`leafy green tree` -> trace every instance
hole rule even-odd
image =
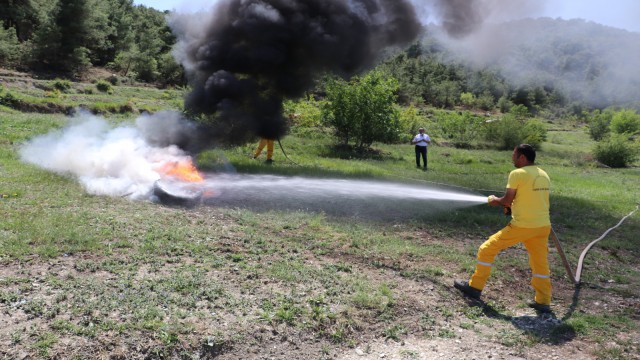
[[[423,125],[424,117],[419,113],[419,109],[412,104],[410,106],[399,109],[399,121],[400,135],[399,141],[403,142],[409,142],[418,131],[419,127]]]
[[[460,101],[462,105],[468,109],[470,109],[474,107],[476,103],[476,99],[475,95],[469,92],[463,92],[460,96]]]
[[[603,111],[599,110],[595,110],[589,115],[587,119],[588,123],[588,132],[591,138],[596,141],[600,141],[608,135],[610,131],[610,125],[613,118],[614,111],[610,109],[608,109]]]
[[[89,48],[98,46],[104,41],[96,26],[102,22],[97,19],[93,0],[59,0],[53,12],[53,16],[47,25],[43,26],[36,37],[36,59],[40,62],[46,64],[55,70],[73,73],[80,72],[90,65],[90,52]]]
[[[128,56],[133,59],[130,69],[134,72],[137,79],[150,82],[158,80],[161,74],[162,67],[158,64],[163,60],[167,59],[164,54],[170,53],[172,46],[176,40],[165,20],[165,14],[154,9],[143,6],[135,6],[133,14],[133,27],[135,35],[134,41],[137,48],[133,56]],[[175,69],[165,68],[169,73]]]
[[[458,104],[460,99],[461,89],[460,85],[457,81],[451,80],[446,80],[435,85],[432,90],[433,91],[433,95],[432,99],[430,99],[435,106],[443,108],[451,108]]]
[[[35,31],[45,18],[42,11],[45,7],[44,0],[0,0],[0,21],[6,29],[14,27],[17,39],[21,42],[31,39]]]
[[[13,67],[21,57],[21,50],[20,45],[17,38],[15,29],[12,27],[5,29],[0,26],[0,66],[7,67]]]
[[[105,38],[103,46],[94,50],[94,65],[102,66],[114,61],[118,53],[129,50],[134,45],[135,35],[133,22],[134,22],[133,16],[134,10],[133,0],[108,0],[101,3],[102,8],[101,12],[106,15],[106,19]]]
[[[355,77],[348,82],[336,79],[329,80],[326,86],[327,102],[323,108],[323,117],[327,125],[333,127],[340,142],[346,145],[351,142],[355,143],[356,148],[369,148],[374,141],[389,142],[395,141],[398,137],[399,115],[395,106],[398,83],[394,78],[384,76],[381,71],[373,71],[362,77]]]
[[[640,115],[634,110],[629,109],[625,109],[614,113],[611,120],[610,127],[611,131],[618,134],[625,134],[632,135],[636,133],[640,130]]]
[[[483,110],[490,111],[488,110],[493,110],[495,106],[495,100],[493,96],[490,91],[484,91],[476,100],[476,105]]]

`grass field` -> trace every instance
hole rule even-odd
[[[0,355],[8,359],[29,357],[42,358],[348,358],[356,348],[375,357],[379,340],[398,345],[388,355],[392,358],[429,358],[429,351],[399,344],[428,342],[453,355],[484,356],[473,352],[474,347],[494,349],[494,359],[552,354],[582,358],[635,359],[640,349],[638,327],[640,323],[639,213],[632,216],[589,251],[578,292],[567,278],[555,248],[550,253],[555,294],[553,319],[536,317],[523,304],[531,296],[526,252],[520,246],[501,253],[485,295],[486,306],[472,306],[450,287],[454,278],[467,278],[473,269],[475,252],[485,238],[508,222],[498,209],[482,205],[460,208],[427,202],[404,205],[362,200],[368,212],[348,215],[347,200],[333,199],[311,210],[282,205],[287,196],[264,205],[257,201],[224,206],[212,201],[192,209],[161,206],[152,202],[88,195],[74,177],[46,171],[19,161],[18,149],[26,140],[66,125],[65,115],[26,113],[0,107],[0,194],[0,257]],[[415,170],[412,146],[373,144],[378,155],[371,158],[348,158],[333,151],[331,134],[322,129],[294,129],[281,142],[293,164],[277,148],[274,165],[268,166],[250,156],[256,144],[205,151],[196,157],[197,166],[207,174],[230,168],[239,173],[389,182],[452,189],[482,195],[502,193],[511,168],[510,151],[453,149],[435,144],[429,149],[430,171]],[[639,168],[611,169],[598,167],[589,156],[593,143],[581,126],[556,126],[538,154],[538,162],[552,178],[552,223],[574,268],[583,248],[637,207],[640,190]],[[98,101],[117,102],[140,98],[139,104],[155,104],[153,109],[178,108],[176,98],[156,90],[115,87],[115,94]],[[108,116],[113,124],[133,120],[135,115]],[[39,96],[30,86],[18,93],[18,97]]]

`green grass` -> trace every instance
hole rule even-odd
[[[60,81],[34,80],[29,80],[36,85],[30,88],[28,83],[19,80],[14,82],[7,82],[0,94],[0,105],[4,102],[1,100],[9,94],[20,103],[19,107],[27,109],[34,108],[42,112],[64,112],[64,110],[82,107],[97,113],[128,113],[155,112],[168,109],[182,109],[184,90],[168,89],[163,90],[150,87],[138,87],[121,85],[112,87],[110,93],[98,91],[95,84],[81,83],[71,83],[71,88],[61,92],[55,85]]]
[[[195,354],[202,348],[214,351],[257,341],[253,329],[265,326],[290,333],[309,332],[325,353],[335,347],[348,346],[364,331],[375,329],[379,337],[398,340],[419,330],[447,340],[456,336],[456,326],[480,332],[485,328],[497,328],[496,341],[520,350],[550,339],[511,328],[509,323],[489,316],[453,297],[448,289],[452,276],[468,276],[473,269],[476,246],[507,222],[499,210],[485,206],[427,211],[432,204],[423,203],[424,213],[388,222],[372,218],[333,216],[329,207],[323,212],[277,210],[255,211],[249,208],[205,206],[194,209],[171,208],[141,201],[87,195],[75,179],[63,174],[53,174],[21,162],[17,150],[24,141],[67,124],[66,116],[20,113],[0,107],[0,193],[16,195],[0,199],[0,263],[7,272],[0,279],[0,308],[12,309],[40,322],[28,335],[5,334],[14,345],[45,358],[67,340],[83,339],[97,349],[97,338],[105,337],[117,342],[126,339],[152,345],[158,356],[175,357],[182,353]],[[511,164],[509,152],[490,150],[467,150],[433,146],[429,150],[430,172],[415,170],[413,149],[407,145],[374,144],[377,152],[372,158],[349,158],[335,150],[327,129],[295,129],[281,141],[294,165],[277,150],[274,165],[268,166],[250,158],[256,144],[206,151],[197,157],[198,166],[207,172],[231,166],[239,172],[327,178],[370,179],[452,188],[485,195],[502,193]],[[640,190],[639,169],[598,169],[589,158],[591,144],[583,129],[570,127],[550,134],[537,160],[552,178],[552,221],[573,266],[583,248],[636,207]],[[614,295],[622,299],[637,296],[640,217],[637,213],[602,241],[588,254],[582,279],[595,287],[583,299],[587,310],[595,297]],[[618,348],[606,345],[612,331],[634,331],[630,314],[615,309],[603,314],[574,312],[557,330],[594,343],[598,352],[621,358],[638,347],[617,338]],[[499,256],[491,281],[513,284],[519,293],[527,294],[527,258],[519,248]],[[114,86],[114,95],[92,94],[80,101],[115,103],[140,98],[151,107],[171,109],[174,98],[165,91]],[[405,297],[406,285],[432,286],[438,304],[419,305]],[[501,311],[515,300],[494,293],[488,303]],[[564,271],[558,257],[550,257],[554,276],[560,277]],[[134,116],[120,115],[108,118],[113,123],[129,122]],[[558,290],[566,302],[571,292],[563,283]],[[63,93],[58,101],[70,101],[69,97],[86,94]],[[523,269],[520,275],[511,272],[512,268]],[[597,288],[606,283],[610,290]]]

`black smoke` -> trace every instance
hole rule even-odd
[[[477,30],[481,25],[484,20],[479,3],[474,0],[447,0],[438,2],[442,18],[442,26],[450,36],[457,37],[463,37]]]
[[[424,8],[426,12],[433,12],[434,16],[449,36],[455,39],[461,39],[480,31],[487,22],[502,22],[520,18],[533,16],[544,8],[549,0],[413,0],[418,4]]]
[[[371,67],[386,47],[409,44],[419,35],[422,27],[409,0],[220,0],[211,12],[192,15],[176,15],[170,21],[179,41],[174,53],[186,70],[192,90],[185,99],[185,110],[198,114],[211,114],[228,141],[238,143],[257,135],[275,140],[287,132],[287,123],[283,116],[283,100],[300,97],[313,86],[315,80],[324,73],[334,73],[346,78]]]

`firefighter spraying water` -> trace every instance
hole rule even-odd
[[[503,250],[520,243],[524,245],[529,255],[532,277],[531,284],[535,291],[534,299],[527,304],[539,312],[551,312],[550,306],[552,293],[550,273],[548,261],[548,240],[551,228],[549,209],[550,179],[546,172],[535,165],[536,152],[533,147],[527,144],[521,144],[515,148],[512,154],[512,162],[517,169],[510,173],[505,194],[501,197],[489,196],[488,201],[490,206],[502,206],[506,209],[513,209],[511,215],[512,219],[507,226],[493,235],[481,245],[478,251],[476,268],[474,273],[469,281],[456,280],[453,285],[465,294],[475,299],[479,299],[489,277],[495,257]]]

